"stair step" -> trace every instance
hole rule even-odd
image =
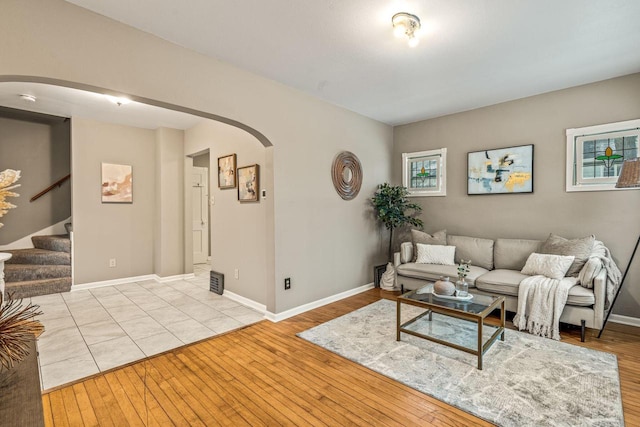
[[[69,253],[71,252],[71,245],[69,237],[66,235],[53,235],[51,236],[32,236],[31,240],[36,248]]]
[[[8,299],[18,299],[51,294],[70,291],[72,283],[71,277],[64,277],[62,278],[54,278],[41,280],[37,280],[13,282],[6,282],[5,293]]]
[[[28,248],[30,249],[9,250],[4,252],[12,253],[12,258],[5,262],[8,264],[27,264],[50,265],[71,265],[71,254],[66,252],[50,251],[50,250],[34,248]]]
[[[5,264],[4,270],[5,276],[5,280],[7,283],[12,282],[31,281],[33,280],[71,277],[71,265],[46,265],[24,264]]]

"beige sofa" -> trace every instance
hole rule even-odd
[[[463,236],[447,235],[446,240],[447,245],[455,247],[455,262],[459,263],[461,259],[473,261],[467,277],[470,294],[500,295],[505,297],[506,309],[513,312],[517,311],[518,288],[521,281],[528,276],[520,272],[531,253],[536,252],[544,242],[539,240],[507,239],[492,240]],[[571,288],[560,321],[564,323],[581,326],[581,337],[584,342],[585,328],[601,329],[604,317],[607,273],[603,268],[593,279],[590,289],[577,284]],[[420,264],[413,261],[414,244],[410,242],[401,244],[401,251],[396,256],[397,284],[403,291],[417,289],[434,282],[442,276],[450,277],[453,282],[457,279],[457,265]]]

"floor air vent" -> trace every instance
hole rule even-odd
[[[220,295],[222,295],[224,290],[224,274],[214,271],[210,271],[210,291]]]

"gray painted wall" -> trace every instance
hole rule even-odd
[[[431,232],[446,228],[449,233],[493,238],[506,237],[545,239],[551,232],[570,238],[594,234],[608,246],[621,269],[626,267],[640,231],[640,194],[639,190],[565,193],[566,129],[640,118],[640,73],[593,84],[568,89],[397,127],[394,130],[394,181],[401,183],[401,153],[447,147],[447,197],[424,197],[415,199],[424,208],[422,216],[426,230]],[[466,152],[534,143],[534,194],[471,196],[466,195]],[[640,315],[640,255],[636,259],[623,290],[614,308],[613,313],[635,317]]]
[[[266,292],[268,286],[273,286],[266,273],[267,256],[266,252],[267,230],[267,205],[262,200],[257,203],[240,203],[237,199],[237,189],[219,189],[217,181],[217,160],[220,156],[236,153],[238,167],[256,164],[260,165],[260,189],[266,189],[269,198],[274,189],[265,178],[268,166],[265,162],[267,149],[252,136],[245,132],[225,124],[209,121],[185,131],[185,150],[187,154],[196,153],[208,149],[210,162],[208,166],[211,171],[209,183],[209,194],[215,201],[211,207],[210,236],[212,255],[211,266],[213,270],[225,274],[225,289],[266,305]],[[234,276],[234,269],[239,269],[238,280]],[[192,164],[196,165],[196,159],[204,156],[196,156]]]
[[[267,265],[264,269],[267,283],[266,306],[276,313],[364,285],[373,279],[372,267],[386,258],[383,234],[369,212],[368,199],[378,184],[391,178],[392,128],[246,71],[196,53],[60,0],[5,0],[0,18],[0,37],[6,40],[0,65],[0,76],[35,76],[85,84],[181,106],[233,119],[258,130],[273,143],[274,148],[266,150],[265,164],[273,163],[273,176],[264,180],[273,182],[273,197],[249,209],[265,209]],[[350,150],[360,157],[364,168],[364,181],[360,197],[346,203],[336,195],[331,182],[330,171],[332,160],[341,150]],[[292,289],[284,292],[282,280],[290,276],[293,281]],[[104,254],[100,254],[99,266],[103,263]]]
[[[156,219],[156,136],[154,131],[77,118],[72,118],[72,172],[74,179],[72,193],[72,210],[74,221],[74,285],[150,274],[154,274],[154,226]],[[132,165],[133,177],[133,204],[101,204],[101,162]],[[117,266],[111,269],[107,261],[112,258],[117,259]],[[177,259],[182,261],[182,252],[177,250]],[[181,185],[180,177],[175,177]]]
[[[175,129],[161,128],[155,131],[155,171],[156,177],[155,190],[155,221],[156,231],[154,235],[154,272],[161,277],[166,277],[184,274],[184,259],[183,255],[184,241],[184,187],[183,183],[184,175],[184,131]]]
[[[69,180],[34,202],[28,200],[59,179],[70,173],[70,125],[61,118],[46,123],[41,120],[34,121],[0,117],[0,170],[13,169],[21,171],[20,187],[15,190],[21,196],[7,200],[18,207],[11,210],[0,220],[4,225],[0,230],[0,245],[5,245],[71,217],[71,188]]]

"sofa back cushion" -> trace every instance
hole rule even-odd
[[[595,237],[594,235],[587,236],[582,238],[574,239],[567,239],[552,233],[543,244],[539,253],[569,256],[575,256],[574,262],[567,273],[568,277],[577,277],[580,271],[590,256],[594,247]]]
[[[447,244],[456,247],[455,256],[455,262],[459,263],[463,260],[470,260],[472,265],[475,265],[489,270],[493,270],[494,261],[493,257],[494,247],[494,241],[490,239],[486,239],[462,236],[447,235]]]
[[[542,241],[538,240],[514,239],[496,239],[494,247],[494,261],[496,269],[504,269],[521,271],[525,265],[528,258],[532,253],[537,252],[542,244]]]
[[[432,235],[418,230],[412,229],[411,232],[413,247],[413,257],[412,262],[416,262],[417,252],[417,244],[436,245],[447,245],[447,241],[446,230],[442,230],[437,232]]]

